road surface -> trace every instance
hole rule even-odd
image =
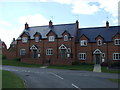
[[[108,80],[106,79],[111,78],[118,78],[118,74],[103,73],[87,71],[70,70],[51,69],[45,68],[31,68],[23,67],[7,66],[2,66],[2,69],[5,70],[11,71],[18,75],[19,76],[23,79],[27,88],[75,88],[79,90],[83,90],[85,88],[112,88],[112,90],[116,90],[113,88],[118,88],[118,84]]]

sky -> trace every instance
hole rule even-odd
[[[0,39],[6,43],[7,47],[9,47],[11,42],[12,42],[12,39],[15,38],[17,39],[24,29],[24,24],[27,22],[31,28],[31,26],[35,26],[48,25],[51,19],[54,25],[59,24],[64,24],[75,23],[77,19],[78,20],[80,25],[79,24],[79,28],[96,27],[98,27],[105,26],[105,22],[109,20],[110,26],[117,26],[118,24],[118,3],[120,0],[0,0]]]

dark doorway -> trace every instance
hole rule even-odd
[[[100,54],[96,54],[96,64],[100,64]]]

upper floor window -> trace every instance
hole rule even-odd
[[[99,39],[97,42],[98,46],[102,46],[102,40]]]
[[[68,36],[66,34],[64,37],[64,41],[68,41]]]
[[[78,56],[79,54],[78,58],[81,60],[85,60],[86,58],[86,53],[79,53]]]
[[[35,42],[39,42],[39,37],[35,37]]]
[[[87,40],[81,40],[80,43],[81,46],[87,46]]]
[[[115,45],[120,45],[120,39],[115,39],[114,42]]]
[[[20,49],[20,53],[21,57],[22,55],[26,55],[26,49]]]
[[[54,36],[49,36],[49,42],[54,42],[55,38]]]
[[[120,53],[113,53],[113,60],[120,60]]]
[[[53,49],[47,49],[46,51],[46,55],[53,55]]]
[[[22,40],[23,43],[27,43],[27,37],[23,37]]]

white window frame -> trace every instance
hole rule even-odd
[[[46,55],[53,55],[53,49],[46,49]]]
[[[68,35],[64,35],[64,41],[68,41]]]
[[[20,49],[20,56],[25,56],[26,54],[26,49]],[[24,50],[24,54],[23,52]]]
[[[87,40],[81,40],[80,43],[81,46],[87,46]],[[85,43],[86,43],[86,44],[85,45]]]
[[[22,43],[27,43],[27,37],[23,37],[22,39]]]
[[[86,60],[86,53],[79,53],[78,55],[78,59],[81,60]],[[81,56],[80,57],[80,55],[81,55]]]
[[[49,42],[54,42],[55,41],[55,37],[53,36],[49,36]]]
[[[67,50],[67,53],[71,53],[71,49],[69,47]]]
[[[98,46],[102,46],[102,40],[100,38],[97,42]]]
[[[35,42],[39,42],[39,37],[35,37]]]
[[[114,42],[115,45],[120,45],[120,39],[115,39]],[[118,43],[117,44],[117,42],[118,42]]]
[[[113,53],[113,60],[120,60],[120,53]],[[118,56],[117,57],[117,55],[118,55]]]

